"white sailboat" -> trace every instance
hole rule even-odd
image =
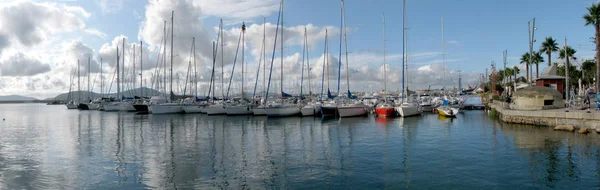
[[[125,39],[123,39],[122,44],[122,53],[123,57],[121,58],[119,55],[119,50],[117,46],[117,101],[113,102],[103,105],[104,110],[109,112],[114,111],[131,112],[136,111],[135,107],[133,106],[133,102],[127,100],[123,100],[121,92],[122,87],[121,82],[124,77],[124,72],[119,73],[120,68],[119,67],[119,61],[121,61],[123,68],[122,70],[124,70],[124,49]]]
[[[226,114],[225,106],[223,100],[215,101],[215,90],[216,92],[215,83],[214,71],[215,69],[217,47],[213,41],[213,51],[216,53],[213,53],[213,70],[211,76],[211,86],[212,96],[210,102],[206,107],[205,110],[206,114],[211,115],[217,115]],[[219,33],[217,39],[217,45],[218,45],[220,39],[221,47],[221,58],[221,72],[223,72],[223,59],[224,55],[223,48],[223,23],[221,18],[221,22],[219,28]],[[221,78],[221,82],[222,98],[226,97],[225,96],[223,89],[223,84],[224,78],[222,73]],[[210,90],[209,92],[209,97],[210,95]]]
[[[395,109],[401,117],[406,117],[419,115],[423,112],[417,100],[409,97],[408,91],[408,87],[405,83],[405,75],[408,74],[406,67],[408,56],[406,56],[406,48],[407,46],[405,42],[406,34],[406,1],[404,0],[403,3],[403,59],[402,89],[403,91],[401,98],[402,98],[400,105],[396,105]]]
[[[70,76],[70,83],[68,95],[67,101],[69,101],[66,104],[67,109],[77,109],[78,107],[78,101],[73,100],[72,89],[71,91],[73,84],[73,76],[75,72]],[[78,75],[79,73],[79,61],[78,59],[77,70]]]
[[[98,110],[100,107],[101,103],[101,99],[97,99],[91,100],[93,99],[92,94],[92,92],[90,88],[90,81],[91,59],[92,58],[88,57],[88,65],[87,69],[88,73],[87,77],[88,79],[87,86],[88,84],[88,102],[82,103],[81,104],[80,102],[79,109],[84,110]]]
[[[362,116],[367,115],[367,107],[360,101],[353,100],[357,97],[352,95],[350,91],[349,72],[348,66],[349,62],[347,50],[347,37],[346,22],[345,13],[344,0],[341,0],[341,11],[343,22],[343,27],[340,29],[343,29],[344,44],[346,63],[346,72],[347,94],[347,98],[342,99],[342,103],[337,108],[340,117],[345,117]],[[340,64],[341,62],[341,55],[340,57]],[[341,54],[341,48],[340,51]],[[339,89],[339,84],[338,87]]]
[[[280,73],[280,92],[281,96],[279,102],[273,102],[266,107],[265,109],[267,116],[272,117],[286,117],[290,116],[299,115],[300,111],[301,105],[296,102],[298,101],[292,102],[285,102],[291,100],[287,99],[287,94],[283,90],[283,58],[284,60],[283,53],[284,38],[283,36],[284,32],[283,27],[283,0],[281,0],[280,7],[280,13],[279,15],[282,20],[278,19],[278,24],[277,29],[279,29],[279,24],[281,24],[281,51],[280,58],[281,62]],[[277,37],[277,31],[276,29],[275,43],[276,45]],[[268,88],[265,98],[269,97],[268,96]],[[271,74],[272,72],[272,62],[271,63]],[[271,76],[268,80],[270,81]],[[274,56],[275,51],[273,51]]]
[[[261,60],[263,64],[263,92],[267,93],[266,92],[266,54],[265,50],[266,46],[266,18],[263,18],[263,38],[261,54]],[[253,115],[258,116],[262,116],[266,115],[265,106],[264,97],[260,98],[261,97],[253,97],[259,100],[255,100],[257,101],[260,100],[260,102],[253,107],[252,112],[253,110]],[[260,70],[260,61],[259,63],[259,72]],[[255,87],[255,93],[256,91],[256,85]],[[258,74],[257,76],[257,81],[258,79]],[[267,96],[267,94],[264,95]]]
[[[308,41],[307,30],[305,26],[304,35],[304,41],[303,54],[302,73],[302,78],[304,75],[304,60],[306,60],[307,69],[308,77],[308,86],[309,84],[308,90],[309,88],[308,102],[302,107],[301,112],[302,116],[312,116],[316,115],[320,113],[320,103],[312,101],[312,91],[310,79],[310,68],[308,50]],[[302,88],[300,96],[303,97],[302,90]],[[301,83],[301,89],[303,86]]]
[[[173,81],[173,77],[172,73],[173,69],[173,32],[174,24],[173,19],[174,15],[174,11],[172,11],[171,24],[172,22],[171,29],[171,38],[170,67],[170,93],[169,95],[170,97],[167,103],[158,104],[150,105],[149,108],[149,112],[153,114],[166,114],[179,113],[183,113],[184,111],[182,107],[179,103],[173,102],[174,98],[173,89],[172,90]]]
[[[227,116],[228,115],[246,115],[253,114],[252,108],[250,102],[249,102],[245,99],[244,84],[244,70],[245,64],[244,60],[245,48],[245,32],[246,28],[245,23],[242,24],[241,37],[242,53],[241,58],[242,56],[241,67],[241,98],[237,100],[233,103],[229,105],[225,106]],[[234,61],[234,65],[235,67],[235,63]]]

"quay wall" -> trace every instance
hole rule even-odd
[[[534,111],[512,110],[508,109],[508,105],[503,102],[494,102],[489,105],[499,113],[498,118],[505,123],[526,124],[547,126],[554,127],[560,125],[571,125],[577,128],[600,129],[600,112],[598,111],[591,110],[591,113],[588,113],[584,110],[571,110],[565,113],[565,109],[543,110]]]

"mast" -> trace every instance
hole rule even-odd
[[[223,49],[224,44],[223,27],[223,21],[224,20],[220,19],[220,25],[219,29],[221,40],[221,87],[222,95],[223,99],[225,97],[224,84],[224,47]],[[213,93],[214,95],[214,91],[213,89]],[[213,87],[214,89],[214,84]],[[218,41],[217,42],[218,44]],[[215,58],[216,60],[216,57]]]
[[[403,54],[402,52],[403,59],[402,57],[402,86],[403,96],[406,96],[406,93],[404,92],[405,88],[405,66],[405,53],[406,55],[405,48],[405,42],[406,24],[406,0],[403,0],[403,32],[402,41],[403,45],[402,50]],[[401,98],[401,103],[404,103],[404,98]]]
[[[444,20],[442,15],[441,20],[442,37],[442,65],[444,68],[443,76],[442,81],[444,81],[444,83],[443,88],[445,89],[445,76],[446,72],[445,69],[445,50],[444,33]]]
[[[340,81],[341,73],[342,55],[342,39],[343,35],[345,32],[343,31],[344,27],[344,22],[343,24],[344,18],[343,20],[344,12],[344,2],[345,1],[341,0],[340,23],[340,34],[339,47],[338,66],[338,71],[337,90],[337,94],[340,94]]]
[[[244,58],[245,50],[245,31],[246,27],[244,22],[242,25],[242,53],[241,76],[241,96],[243,100],[245,96],[244,91],[244,68],[245,62]]]
[[[90,83],[90,73],[91,61],[91,57],[88,57],[88,69],[87,67],[88,74],[87,78],[88,80],[87,84],[88,88],[87,91],[88,89],[88,101],[91,100],[91,96]]]
[[[319,101],[322,101],[324,92],[324,79],[326,64],[326,56],[327,38],[328,30],[326,29],[325,41],[324,50],[324,56],[322,72],[322,76],[321,93],[319,99]]]
[[[195,54],[195,37],[193,37],[193,56],[194,72],[194,98],[194,102],[198,94],[197,74],[197,70]]]
[[[125,55],[125,38],[123,38],[122,43],[122,55],[121,60],[122,58],[121,67],[122,65],[121,75],[122,79],[121,82],[124,82],[125,74],[124,69],[125,71],[125,59],[124,61]],[[122,87],[122,90],[125,91],[125,89],[126,88]],[[122,101],[122,97],[118,97],[120,101],[121,99]]]
[[[120,59],[119,54],[119,50],[118,45],[116,49],[117,59],[116,69],[117,75],[117,92],[116,97],[118,98],[120,94],[120,74],[119,72],[120,68],[119,63]]]
[[[301,75],[300,92],[300,96],[302,100],[303,92],[303,86],[304,70],[305,55],[306,49],[306,26],[304,29],[304,37],[303,52],[302,56]]]
[[[281,2],[281,40],[281,53],[280,51],[281,56],[280,61],[281,61],[280,76],[280,93],[282,97],[281,103],[282,102],[283,104],[283,98],[284,94],[283,89],[283,59],[284,59],[283,55],[284,37],[284,29],[283,22],[284,24],[283,17],[283,8],[284,10],[283,4],[283,0]]]
[[[102,68],[103,64],[103,60],[101,57],[100,62],[100,83],[101,91],[100,95],[102,99],[103,96],[103,75]]]
[[[342,0],[342,4],[344,27],[344,46],[346,62],[346,78],[348,94],[348,98],[352,98],[349,96],[351,95],[350,92],[349,73],[350,75],[349,68],[349,62],[347,48],[347,41],[346,22],[344,5],[344,1]]]
[[[263,90],[266,94],[266,54],[265,49],[266,45],[265,41],[266,37],[266,19],[267,18],[263,17],[263,45],[262,49],[263,63]],[[267,94],[264,95],[267,96]]]
[[[280,14],[278,14],[278,16],[276,30],[272,55],[270,68],[269,77],[269,82],[268,80],[266,95],[264,100],[265,103],[268,102],[268,96],[270,88],[272,74],[273,70],[273,66],[275,53],[278,34],[280,18],[281,18],[281,12],[283,8],[283,0],[282,0],[280,4]],[[283,102],[283,99],[282,100]]]
[[[171,45],[170,50],[171,48],[170,57],[171,55],[170,62],[170,92],[169,97],[170,95],[169,102],[170,102],[175,98],[172,96],[173,92],[172,86],[173,84],[173,74],[172,76],[173,70],[173,35],[174,21],[173,23],[174,17],[174,11],[172,11],[172,15],[171,19],[172,23],[171,28]]]
[[[166,21],[164,21],[164,32],[163,39],[164,37],[163,44],[163,57],[162,55],[163,61],[163,91],[166,95],[167,92],[166,87],[166,69],[167,71],[166,62],[166,50],[167,38],[166,25]]]
[[[135,91],[136,77],[137,79],[135,72],[135,44],[131,44],[133,45],[132,54],[132,86],[133,86],[132,90],[134,90],[134,97],[135,95]]]
[[[308,45],[305,45],[307,50],[306,53],[306,58],[308,79],[309,97],[309,101],[312,101],[312,91],[311,87],[310,72],[311,71],[309,61],[309,52],[308,37],[306,29],[306,26],[305,29],[305,40],[307,44]]]
[[[383,40],[383,61],[384,79],[384,96],[387,91],[387,78],[386,61],[386,50],[385,27],[385,15],[386,14],[382,13],[382,22]],[[387,102],[387,98],[383,99]]]
[[[141,39],[140,42],[140,75],[139,73],[140,77],[140,95],[143,99],[144,96],[143,91],[143,70],[142,66],[143,58],[143,45]]]
[[[80,83],[80,63],[78,58],[77,66],[78,82],[78,104],[81,100],[81,96]]]

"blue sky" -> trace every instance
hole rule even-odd
[[[528,51],[527,36],[527,22],[535,17],[537,30],[535,34],[537,41],[533,47],[536,51],[545,37],[553,36],[562,47],[567,36],[569,45],[577,50],[577,57],[586,59],[593,57],[593,43],[588,39],[594,35],[593,27],[585,26],[582,17],[586,12],[586,7],[596,2],[591,0],[561,1],[557,0],[537,1],[490,1],[468,0],[461,1],[407,0],[408,51],[411,74],[424,76],[413,76],[415,88],[424,88],[439,79],[439,73],[445,70],[451,73],[459,68],[464,71],[466,84],[476,84],[479,76],[494,60],[501,68],[503,50],[508,49],[508,66],[517,65],[519,56]],[[32,81],[57,80],[58,74],[52,72],[61,68],[59,62],[66,59],[57,59],[59,52],[55,46],[76,41],[89,49],[91,55],[96,59],[102,55],[101,48],[105,46],[114,46],[118,36],[125,36],[131,41],[142,40],[152,46],[151,33],[141,34],[143,23],[153,22],[162,27],[162,21],[151,20],[145,16],[161,7],[147,10],[150,5],[147,1],[119,0],[100,0],[86,1],[76,0],[74,1],[52,1],[50,7],[79,7],[90,15],[79,18],[86,26],[67,31],[50,32],[44,36],[48,44],[30,46],[16,45],[7,47],[26,56],[40,59],[41,65],[49,65],[50,69],[44,73],[30,73],[25,76],[8,76],[6,67],[1,73],[6,73],[0,79],[0,94],[27,93],[37,97],[51,96],[67,89],[63,84],[56,87],[36,86]],[[364,72],[364,77],[368,77],[370,72],[377,71],[382,64],[381,58],[382,46],[382,12],[386,17],[386,32],[388,64],[392,73],[399,72],[402,49],[402,1],[380,0],[369,1],[355,0],[345,0],[348,32],[348,51],[351,56],[350,65],[357,73]],[[201,12],[197,18],[190,18],[190,23],[176,23],[175,35],[182,38],[189,25],[200,25],[213,40],[216,35],[213,28],[218,26],[219,18],[224,17],[226,25],[225,30],[233,36],[238,34],[234,32],[243,20],[248,24],[262,24],[262,16],[266,17],[267,22],[276,23],[278,0],[262,1],[222,1],[200,0],[198,1],[177,1],[194,7],[187,10]],[[336,30],[330,38],[330,55],[337,57],[339,52],[339,38],[340,14],[340,1],[334,0],[323,1],[313,0],[286,0],[284,13],[285,27],[313,24],[319,31],[329,26]],[[441,20],[444,16],[447,69],[441,66]],[[318,61],[323,52],[323,40],[318,40],[311,44],[310,58]],[[302,51],[301,44],[286,44],[285,57],[291,56]],[[375,78],[369,83],[356,83],[363,89],[376,90],[381,79]],[[249,68],[255,68],[256,53],[249,53]],[[33,90],[25,91],[18,88],[19,83],[34,86]],[[433,68],[430,72],[416,72],[426,67]],[[189,15],[180,11],[175,13],[176,17]],[[69,74],[62,73],[62,79],[68,79]],[[19,4],[16,2],[4,1],[4,4]],[[4,10],[3,14],[18,14]],[[210,46],[209,42],[197,46]],[[431,77],[433,81],[421,82]],[[179,51],[178,56],[188,54]],[[553,55],[553,60],[558,60],[557,55]],[[454,81],[444,85],[455,85]],[[152,56],[156,52],[148,50]],[[40,0],[33,3],[46,3]],[[397,78],[401,75],[390,75]],[[153,33],[159,36],[163,33]],[[266,47],[272,48],[272,44]]]
[[[527,22],[535,16],[537,29],[535,49],[539,49],[540,42],[549,35],[558,40],[560,45],[564,44],[564,38],[568,37],[568,44],[577,49],[579,56],[588,57],[593,55],[593,45],[589,39],[593,34],[593,28],[584,26],[583,16],[586,7],[595,1],[586,0],[565,2],[559,0],[537,1],[489,1],[469,0],[463,1],[407,0],[407,18],[409,53],[422,52],[441,51],[441,17],[444,17],[447,59],[457,59],[464,60],[448,64],[452,67],[458,68],[459,62],[465,72],[482,72],[493,61],[501,63],[503,50],[508,49],[509,65],[517,64],[517,58],[523,53],[528,51],[527,36]],[[402,1],[381,0],[369,1],[359,1],[345,0],[348,27],[353,29],[348,38],[349,52],[366,51],[382,51],[382,27],[381,18],[382,13],[386,14],[387,50],[388,54],[401,53],[402,27]],[[122,9],[114,13],[106,13],[93,1],[76,1],[66,3],[80,6],[91,12],[93,16],[89,19],[87,25],[102,30],[109,37],[120,35],[137,36],[139,25],[144,16],[146,1],[123,1]],[[339,26],[340,1],[296,0],[287,0],[285,4],[285,25],[300,25],[309,23],[319,26],[330,25]],[[205,26],[217,26],[219,18],[213,16],[204,18]],[[91,38],[85,41],[94,47],[99,47],[106,39]],[[267,17],[268,22],[276,22],[276,12]],[[333,44],[337,44],[338,37],[329,40]],[[262,20],[259,18],[254,18],[248,22]],[[329,50],[337,52],[337,47]],[[323,48],[317,48],[319,53]]]

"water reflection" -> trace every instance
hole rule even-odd
[[[467,112],[454,119],[425,114],[421,117],[383,119],[372,117],[345,118],[330,120],[315,118],[273,118],[244,116],[238,117],[195,115],[138,115],[127,113],[81,112],[48,110],[53,106],[26,108],[17,106],[11,112],[0,110],[0,114],[16,118],[0,126],[0,189],[82,189],[86,188],[109,189],[119,188],[138,189],[146,188],[169,189],[284,189],[294,188],[315,189],[331,188],[358,189],[378,188],[399,189],[411,188],[434,189],[444,188],[477,189],[489,187],[512,188],[568,188],[589,189],[599,185],[600,151],[597,136],[553,131],[549,128],[503,124],[490,120],[483,112]],[[22,114],[34,110],[43,110],[45,114]],[[65,118],[54,124],[47,121]]]

